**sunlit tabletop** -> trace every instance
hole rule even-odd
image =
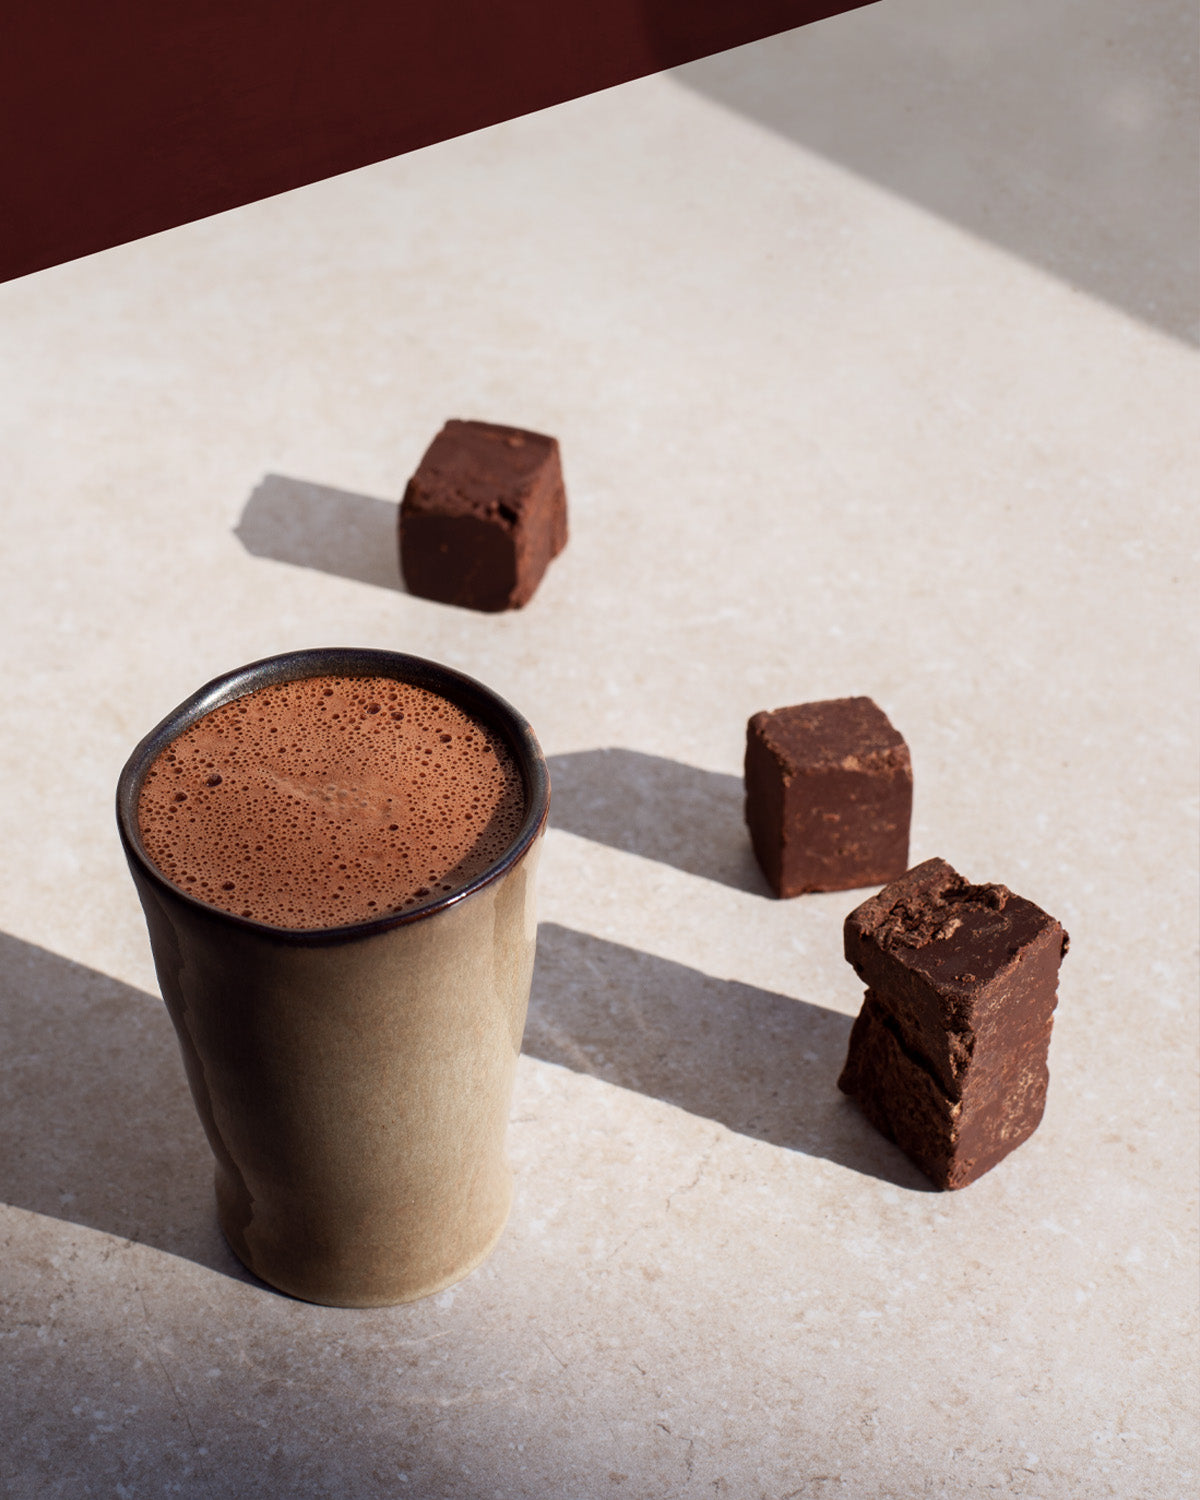
[[[897,0],[0,287],[3,509],[0,732],[0,1473],[21,1496],[668,1497],[1181,1497],[1196,1493],[1196,411],[1192,6]],[[209,1153],[191,1105],[111,811],[118,769],[139,737],[204,680],[274,651],[323,643],[391,647],[444,661],[488,682],[531,719],[551,764],[555,804],[540,873],[540,952],[509,1132],[517,1199],[499,1248],[467,1281],[423,1303],[367,1313],[309,1306],[270,1291],[240,1269],[215,1227]],[[968,1190],[939,1194],[835,1089],[862,987],[841,956],[841,921],[866,892],[771,900],[749,852],[740,803],[745,720],[758,709],[855,694],[871,695],[908,739],[916,772],[912,859],[942,855],[972,880],[1005,882],[1068,927],[1045,1122],[1029,1142]],[[489,617],[408,596],[394,557],[396,503],[427,442],[451,415],[525,426],[561,439],[572,539],[525,611]]]

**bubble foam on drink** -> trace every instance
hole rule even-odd
[[[503,740],[462,709],[426,689],[385,677],[321,676],[265,686],[210,712],[180,734],[155,759],[140,790],[137,821],[147,855],[166,878],[188,894],[228,912],[286,929],[324,928],[387,917],[462,888],[495,864],[510,847],[525,818],[525,797],[520,771]]]

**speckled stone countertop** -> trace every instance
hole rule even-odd
[[[1196,1421],[1196,409],[1192,6],[899,0],[0,287],[4,497],[0,726],[0,1474],[10,1496],[692,1497],[1179,1497],[1197,1488]],[[509,1138],[518,1188],[509,1228],[487,1264],[454,1289],[409,1307],[367,1312],[310,1307],[267,1290],[242,1272],[214,1226],[209,1165],[114,829],[118,769],[141,734],[204,680],[257,656],[320,643],[393,647],[451,663],[496,687],[534,723],[550,760],[556,799],[541,872],[539,959]],[[912,860],[942,855],[972,881],[1002,881],[1070,929],[1042,1128],[997,1169],[961,1194],[937,1194],[835,1089],[861,987],[840,954],[841,922],[862,892],[772,901],[750,857],[740,806],[745,721],[758,709],[853,693],[873,696],[909,741],[916,775]],[[394,559],[395,504],[426,443],[450,415],[528,426],[561,439],[573,538],[524,612],[485,617],[407,596]]]

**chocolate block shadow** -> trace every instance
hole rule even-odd
[[[0,1200],[14,1206],[148,1245],[250,1284],[260,1285],[235,1259],[218,1229],[213,1202],[211,1154],[192,1104],[171,1023],[160,999],[6,933],[0,936]]]
[[[551,826],[756,895],[770,896],[770,890],[753,855],[743,815],[743,783],[740,776],[707,771],[665,758],[623,748],[605,748],[548,757],[553,789]]]
[[[916,1190],[931,1190],[926,1179],[839,1094],[836,1081],[845,1058],[852,1020],[841,1013],[731,980],[718,979],[691,968],[554,924],[539,926],[537,958],[523,1050],[531,1056],[651,1097],[720,1123],[735,1132]]]
[[[250,495],[234,533],[248,553],[397,591],[405,592],[398,559],[398,503],[274,474],[268,474]]]

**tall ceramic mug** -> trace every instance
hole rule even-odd
[[[330,648],[274,656],[218,678],[183,703],[138,745],[121,774],[116,802],[120,835],[146,917],[160,987],[177,1033],[194,1102],[216,1159],[216,1198],[220,1225],[234,1252],[258,1277],[297,1297],[333,1306],[378,1306],[414,1300],[460,1280],[487,1256],[504,1228],[513,1190],[503,1143],[528,1000],[535,945],[534,877],[549,805],[548,769],[529,724],[496,694],[461,673],[418,658],[374,649]],[[143,783],[161,751],[213,710],[264,687],[315,677],[387,678],[425,690],[461,709],[507,748],[524,784],[524,817],[505,848],[465,886],[424,896],[412,908],[343,925],[292,928],[218,909],[169,880],[147,854],[137,814]]]

